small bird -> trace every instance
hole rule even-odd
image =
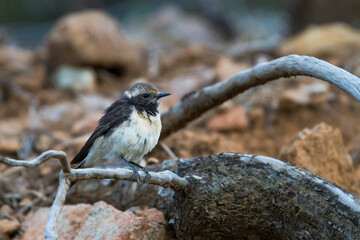
[[[99,121],[98,125],[90,137],[80,151],[71,162],[71,164],[79,163],[76,168],[87,168],[102,164],[108,160],[113,161],[121,161],[127,164],[133,171],[133,176],[136,175],[139,184],[140,178],[136,166],[146,173],[145,183],[151,177],[147,169],[138,164],[145,154],[151,151],[157,145],[161,130],[161,121],[158,109],[159,103],[159,99],[172,94],[168,93],[160,93],[156,87],[148,83],[137,83],[128,90],[123,93],[122,96],[106,109],[104,114]]]

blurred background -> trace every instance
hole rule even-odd
[[[179,40],[199,41],[203,43],[212,44],[215,37],[218,44],[222,44],[237,40],[265,38],[274,35],[284,36],[296,33],[302,30],[310,24],[320,24],[337,21],[345,22],[354,27],[360,27],[359,15],[360,11],[360,5],[359,1],[345,0],[340,4],[334,0],[307,0],[303,1],[297,0],[290,1],[276,0],[262,1],[238,0],[240,1],[226,0],[222,1],[214,0],[207,1],[203,0],[165,1],[166,0],[145,1],[88,0],[72,0],[58,1],[36,0],[32,1],[22,0],[5,0],[0,2],[0,20],[2,31],[2,37],[9,37],[13,43],[28,47],[37,47],[43,43],[47,34],[57,19],[62,16],[70,13],[87,9],[100,9],[113,16],[120,22],[123,29],[130,38],[142,43],[151,44],[158,39],[152,34],[146,34],[148,21],[153,21],[167,13],[169,18],[162,21],[167,21],[184,20],[187,24],[194,23],[193,28],[208,25],[207,32],[213,32],[213,37],[207,40],[201,38],[207,37],[198,35],[199,39],[180,39],[192,36],[178,36]]]
[[[145,81],[155,84],[160,90],[173,93],[161,103],[161,112],[165,112],[185,95],[224,80],[233,75],[261,63],[291,54],[308,55],[323,59],[360,77],[360,1],[312,0],[255,0],[191,0],[176,1],[154,0],[150,1],[82,0],[51,1],[47,0],[1,0],[0,5],[0,154],[17,159],[32,159],[48,149],[65,150],[70,160],[78,152],[94,129],[105,108],[120,96],[123,91],[136,82]],[[338,184],[354,194],[360,195],[360,149],[359,132],[360,104],[353,98],[337,88],[317,79],[299,76],[274,81],[252,89],[209,111],[183,129],[166,138],[141,164],[151,166],[173,158],[190,158],[224,152],[233,152],[259,154],[279,158],[306,169]],[[40,207],[50,205],[55,195],[60,167],[56,160],[33,169],[11,168],[0,163],[0,239],[35,239],[47,215],[34,223],[33,216]],[[68,195],[67,203],[92,203],[103,200],[121,210],[147,207],[143,198],[124,197],[136,191],[137,184],[103,181],[92,181],[76,185]]]

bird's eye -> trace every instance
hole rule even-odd
[[[144,94],[142,94],[143,99],[144,98],[148,98],[150,95],[146,93]]]

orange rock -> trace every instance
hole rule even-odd
[[[243,106],[239,105],[238,105],[230,107],[226,112],[222,113],[219,114],[210,119],[211,120],[207,123],[207,127],[212,130],[218,131],[235,130],[243,130],[247,128],[249,124],[249,120],[246,112]]]
[[[302,84],[294,89],[288,89],[282,92],[279,101],[280,108],[283,110],[297,110],[301,106],[318,106],[327,103],[330,97],[329,90],[329,84],[317,81],[309,84]]]
[[[21,148],[22,144],[20,139],[10,138],[8,139],[0,139],[0,151],[3,152],[10,153],[14,153],[18,151]]]
[[[74,135],[82,135],[87,134],[93,132],[96,127],[98,124],[99,119],[101,118],[103,114],[101,113],[94,113],[74,123],[73,127],[71,131]]]
[[[220,82],[221,81],[225,80],[228,78],[238,73],[248,69],[251,68],[251,65],[244,63],[237,63],[230,59],[229,58],[221,57],[218,61],[216,66],[215,68],[216,74]]]
[[[339,57],[344,56],[353,56],[355,52],[360,52],[360,43],[358,39],[360,38],[360,31],[352,28],[346,24],[338,23],[332,23],[328,24],[315,26],[314,25],[307,28],[304,31],[289,39],[279,46],[280,55],[286,55],[293,54],[306,55],[318,57],[324,57],[335,56]]]
[[[147,209],[143,217],[137,217],[134,213],[127,211],[120,211],[109,205],[104,202],[98,202],[93,205],[87,204],[80,204],[69,206],[64,206],[61,214],[59,217],[56,228],[59,235],[59,239],[65,240],[76,239],[158,239],[160,240],[165,239],[166,233],[164,225],[158,222],[159,219],[165,223],[164,217],[160,211]],[[27,217],[24,223],[26,231],[23,236],[23,240],[33,240],[44,239],[43,234],[50,208],[41,208]]]
[[[124,70],[127,72],[138,72],[141,60],[139,51],[133,46],[126,41],[124,36],[120,29],[117,21],[106,13],[101,11],[90,10],[81,12],[70,14],[60,19],[50,33],[47,40],[47,48],[51,61],[57,65],[61,65],[65,64],[72,65],[88,66],[101,67],[107,69],[115,69]]]
[[[304,129],[288,144],[283,147],[280,154],[282,159],[298,166],[298,167],[305,168],[311,172],[317,174],[326,179],[333,182],[358,195],[360,194],[360,185],[358,181],[356,181],[355,170],[352,164],[351,158],[348,152],[346,151],[341,133],[339,129],[334,129],[332,126],[322,123],[311,129]]]
[[[0,222],[0,237],[3,233],[3,235],[9,235],[15,232],[19,229],[20,225],[19,221],[15,219],[10,220],[8,219],[1,219]]]

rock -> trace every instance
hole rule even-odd
[[[238,131],[245,130],[249,125],[249,120],[246,112],[243,106],[239,105],[236,105],[231,107],[223,113],[218,114],[216,115],[208,121],[207,126],[209,129],[217,131],[223,131],[240,130]]]
[[[71,90],[75,92],[84,91],[89,91],[94,90],[95,86],[95,81],[96,79],[94,70],[90,68],[85,68],[66,66],[61,66],[56,70],[54,78],[55,82],[55,86],[60,89],[67,89]]]
[[[83,116],[85,110],[83,105],[77,102],[71,101],[63,101],[65,102],[60,102],[52,106],[46,105],[40,108],[35,116],[30,120],[34,123],[31,125],[39,129],[46,129],[46,128],[54,130],[61,130],[61,129],[65,130],[70,129],[73,124],[79,117]]]
[[[127,42],[123,34],[119,28],[117,21],[105,13],[101,11],[90,10],[77,13],[70,14],[60,19],[51,31],[47,40],[47,49],[51,62],[56,65],[74,65],[89,66],[114,70],[118,72],[124,71],[133,73],[138,72],[141,60],[139,51],[133,46]]]
[[[248,64],[244,63],[237,63],[230,59],[229,58],[221,57],[218,61],[215,68],[216,74],[219,81],[223,81],[232,76],[247,69],[251,68],[252,67]]]
[[[346,0],[341,1],[341,4],[336,0],[317,1],[309,0],[295,0],[284,2],[284,6],[290,21],[289,21],[292,26],[289,27],[293,31],[297,31],[301,30],[310,24],[318,24],[337,21],[341,22],[345,22],[351,24],[355,26],[359,26],[358,22],[360,9],[360,1]]]
[[[339,23],[333,23],[324,25],[310,26],[303,31],[281,44],[279,50],[280,55],[285,55],[294,54],[315,56],[320,58],[332,56],[341,57],[351,56],[355,53],[360,53],[360,31],[352,28],[345,24]]]
[[[215,77],[215,72],[211,69],[205,66],[199,65],[189,69],[184,73],[178,75],[172,80],[167,82],[162,85],[163,89],[172,93],[172,98],[164,99],[159,107],[164,107],[162,110],[168,110],[164,108],[169,108],[173,105],[179,102],[181,98],[184,98],[195,91],[201,89],[206,86],[210,85],[214,81]]]
[[[20,150],[22,146],[21,141],[20,139],[15,138],[11,138],[5,139],[7,138],[4,138],[0,139],[0,152],[9,153],[15,153],[19,150]]]
[[[322,123],[311,129],[304,129],[288,144],[281,149],[280,158],[298,166],[298,167],[305,168],[311,172],[319,175],[328,180],[336,183],[349,191],[359,195],[360,191],[360,186],[359,182],[356,182],[355,171],[349,154],[345,148],[342,136],[339,129],[334,129],[332,126]]]
[[[3,204],[0,209],[0,216],[10,216],[14,213],[12,208],[8,205],[7,204]]]
[[[98,124],[99,119],[101,118],[103,114],[101,113],[95,113],[90,115],[89,115],[82,119],[74,123],[74,124],[71,130],[72,134],[77,135],[77,136],[86,134],[90,133],[95,129]]]
[[[2,72],[6,72],[11,74],[28,72],[31,70],[31,66],[33,61],[33,52],[29,50],[22,49],[14,46],[5,45],[1,45],[0,48],[0,71]]]
[[[175,5],[168,4],[161,8],[149,17],[148,21],[145,22],[142,29],[136,29],[137,31],[132,34],[134,39],[144,44],[159,45],[164,45],[184,43],[196,45],[215,46],[225,43],[222,35],[214,26],[210,21],[198,15],[191,15],[186,13],[180,8]]]
[[[98,202],[93,205],[85,204],[70,205],[64,206],[56,227],[60,239],[64,240],[69,239],[128,239],[165,239],[166,235],[165,226],[166,222],[163,215],[160,211],[153,209],[145,209],[142,217],[138,217],[133,213],[129,211],[122,212],[103,202]],[[51,208],[41,208],[27,217],[24,223],[26,231],[23,236],[23,240],[31,240],[44,239],[43,234],[44,229],[50,209]]]
[[[3,235],[10,235],[14,233],[18,230],[19,230],[20,226],[20,225],[19,221],[14,218],[15,219],[0,219],[0,236]]]
[[[300,84],[297,88],[293,89],[288,89],[282,92],[279,102],[280,108],[283,110],[296,110],[300,106],[304,107],[305,106],[318,106],[323,104],[327,102],[331,96],[329,93],[329,84],[322,82],[317,81],[309,84]]]
[[[6,153],[7,154],[12,153],[16,153],[22,146],[22,142],[21,142],[23,134],[23,133],[28,126],[28,123],[26,118],[9,118],[5,119],[0,120],[0,152]]]

